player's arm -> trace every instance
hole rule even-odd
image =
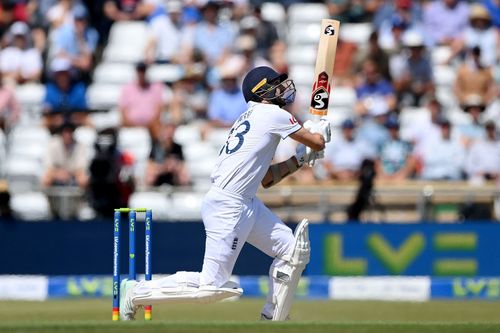
[[[313,155],[316,159],[316,155],[315,151],[322,151],[325,147],[325,140],[321,134],[315,133],[314,134],[303,128],[301,128],[297,131],[289,136],[300,143],[297,147],[295,154],[296,155],[283,162],[271,165],[264,176],[261,183],[264,188],[268,188],[279,183],[282,179],[298,170],[305,163],[309,163],[312,157],[309,155]],[[305,146],[307,146],[313,150],[307,151]]]
[[[294,156],[289,159],[283,162],[278,163],[270,166],[263,179],[262,179],[261,183],[264,188],[268,188],[279,183],[282,179],[298,170],[300,166],[295,156]]]
[[[314,151],[322,151],[325,147],[325,139],[322,134],[316,133],[312,133],[303,127],[290,135],[290,138],[301,143],[310,148]]]

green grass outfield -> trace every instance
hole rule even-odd
[[[467,333],[500,332],[500,302],[458,301],[449,302],[439,301],[420,303],[396,302],[328,301],[297,301],[292,310],[293,321],[278,323],[257,321],[263,300],[246,299],[238,301],[206,305],[174,304],[153,307],[153,322],[144,322],[142,311],[135,322],[111,322],[111,299],[82,299],[78,300],[55,300],[44,302],[0,302],[0,332],[68,332],[72,333],[95,332],[111,333],[128,332],[175,332],[196,333],[229,332],[233,333],[248,332],[274,332],[299,333],[320,332],[345,333]]]

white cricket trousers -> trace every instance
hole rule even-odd
[[[292,231],[256,197],[245,197],[213,186],[205,196],[202,206],[202,217],[206,232],[206,245],[203,266],[200,276],[200,285],[213,285],[220,287],[229,280],[238,256],[245,242],[247,242],[271,257],[276,258],[272,266],[280,266],[284,261],[278,258],[293,252],[294,238]],[[270,291],[272,294],[272,285]]]

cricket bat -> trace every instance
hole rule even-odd
[[[339,31],[340,23],[338,20],[322,19],[321,26],[321,32],[318,49],[315,68],[315,80],[313,85],[311,101],[309,111],[313,116],[313,121],[315,122],[319,121],[321,117],[327,115],[334,67]]]

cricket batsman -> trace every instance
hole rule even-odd
[[[269,271],[270,287],[266,302],[261,312],[261,320],[284,320],[288,318],[295,291],[303,270],[309,261],[310,251],[307,220],[303,220],[296,228],[295,233],[288,227],[255,196],[260,184],[265,188],[271,187],[306,164],[313,164],[315,160],[323,157],[325,144],[330,140],[330,123],[324,119],[318,122],[305,121],[303,128],[290,113],[282,108],[294,102],[296,91],[293,81],[285,74],[279,74],[267,66],[253,68],[244,78],[242,88],[248,108],[231,127],[227,141],[221,149],[217,163],[211,175],[211,188],[204,198],[202,209],[202,217],[206,233],[206,244],[202,272],[179,272],[161,279],[140,282],[123,280],[121,285],[120,316],[122,320],[133,320],[137,309],[141,306],[173,302],[191,302],[208,303],[243,294],[243,290],[235,283],[229,280],[237,258],[246,241],[274,259]],[[288,137],[299,142],[295,155],[283,162],[271,165],[279,141]]]

